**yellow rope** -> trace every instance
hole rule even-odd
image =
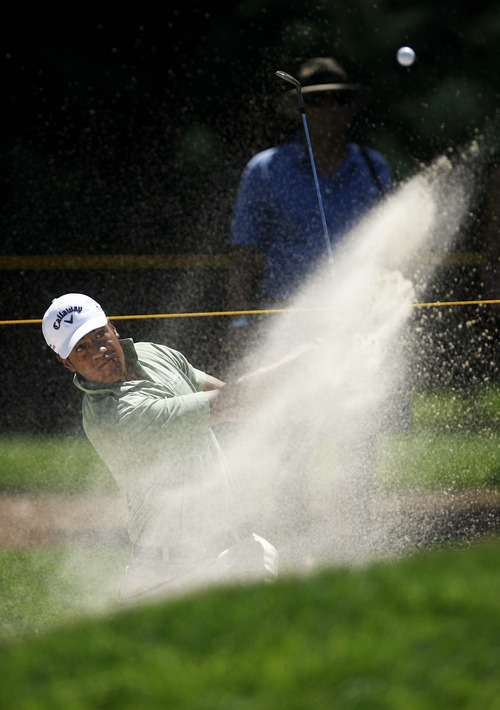
[[[280,309],[245,310],[233,311],[194,312],[188,313],[152,314],[109,316],[110,320],[126,320],[147,319],[201,317],[222,316],[252,315],[291,312],[314,312],[328,310],[323,308],[284,308]],[[496,304],[500,303],[500,299],[491,299],[487,300],[453,301],[440,301],[424,303],[416,303],[412,304],[414,308],[435,307],[443,307],[463,305],[483,305]],[[42,319],[19,319],[17,320],[0,320],[0,325],[33,324],[38,324],[42,323]]]

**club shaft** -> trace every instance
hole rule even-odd
[[[325,214],[321,194],[315,163],[314,157],[311,144],[305,111],[303,105],[300,94],[300,105],[305,134],[312,168],[319,207],[322,223],[328,257],[329,261],[333,263],[333,258],[330,239]]]
[[[316,191],[323,229],[326,247],[329,261],[333,262],[332,250],[321,194],[310,138],[305,111],[300,82],[294,76],[282,71],[276,71],[276,76],[292,84],[296,88],[300,111],[302,116],[303,124],[312,168]]]

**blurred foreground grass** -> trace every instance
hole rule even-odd
[[[329,569],[304,578],[279,579],[276,583],[211,590],[178,600],[67,623],[68,614],[53,618],[54,628],[47,630],[47,611],[41,635],[1,640],[0,709],[103,710],[171,707],[180,710],[273,710],[281,706],[291,710],[335,708],[339,710],[450,710],[500,707],[500,579],[498,573],[500,542],[491,540],[465,548],[433,549],[401,560],[378,562],[360,569]],[[31,569],[38,578],[50,576],[50,555],[48,551]],[[42,601],[57,606],[56,599],[46,596]]]

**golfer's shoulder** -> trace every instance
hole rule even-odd
[[[140,364],[146,367],[157,376],[162,377],[171,373],[175,373],[180,372],[185,374],[189,374],[191,370],[191,366],[184,354],[164,344],[150,342],[136,343],[136,350]]]
[[[184,356],[176,350],[162,343],[150,342],[139,342],[134,344],[139,361],[157,360],[161,361],[165,359],[176,359]]]

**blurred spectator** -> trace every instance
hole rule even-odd
[[[230,306],[232,310],[283,306],[326,256],[325,241],[310,161],[295,90],[287,91],[285,109],[295,112],[298,134],[292,142],[265,150],[252,157],[242,175],[235,205],[230,235],[233,263],[229,286]],[[352,228],[392,187],[390,167],[380,153],[349,141],[346,135],[360,105],[361,86],[351,83],[342,66],[332,57],[311,58],[300,67],[297,77],[301,83],[306,115],[332,249],[340,243]],[[249,324],[249,318],[234,318],[233,326]]]

